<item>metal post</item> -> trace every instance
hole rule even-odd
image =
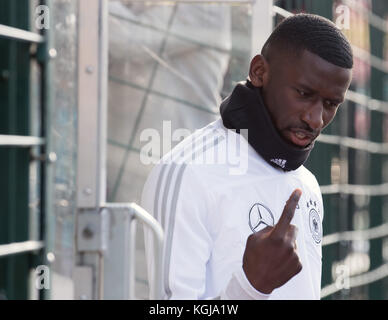
[[[81,0],[79,4],[79,37],[78,84],[79,88],[78,99],[78,155],[77,208],[99,208],[101,204],[105,202],[105,191],[106,179],[104,162],[106,147],[106,117],[107,103],[106,99],[107,81],[107,12],[105,0]]]
[[[50,132],[52,113],[52,98],[54,94],[52,84],[52,74],[51,61],[55,56],[55,50],[52,46],[53,38],[53,34],[47,30],[42,29],[42,37],[45,41],[40,46],[38,50],[38,57],[41,68],[42,75],[41,82],[41,136],[45,139],[40,151],[41,157],[41,188],[40,192],[41,196],[40,213],[40,240],[45,243],[44,250],[41,251],[39,259],[40,263],[47,264],[51,263],[47,257],[49,253],[52,255],[54,250],[55,232],[55,216],[53,213],[53,196],[52,192],[53,178],[53,164],[56,160],[56,154],[52,152],[52,141]],[[51,298],[51,290],[40,290],[40,298],[47,300]],[[51,0],[44,0],[40,3],[51,7]],[[52,284],[52,272],[48,275]]]
[[[78,77],[78,151],[77,186],[77,227],[76,238],[77,252],[75,273],[74,277],[83,280],[75,283],[75,299],[103,299],[103,276],[104,268],[103,264],[104,244],[102,231],[106,229],[106,221],[101,207],[105,202],[106,184],[105,163],[106,149],[107,75],[108,56],[107,21],[107,0],[79,0],[78,65],[79,72]],[[92,243],[95,245],[83,247],[93,236],[102,238]],[[93,224],[99,228],[95,230],[88,229],[88,225],[82,226],[83,221]],[[78,272],[85,276],[79,276]]]
[[[270,35],[273,29],[273,0],[260,0],[255,2],[252,6],[252,32],[251,55],[251,59],[255,56],[260,53],[263,46]]]

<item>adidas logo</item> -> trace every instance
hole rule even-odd
[[[281,159],[271,159],[270,161],[274,163],[280,167],[284,169],[286,164],[287,160]]]

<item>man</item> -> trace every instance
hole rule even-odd
[[[351,46],[343,35],[332,22],[315,15],[299,14],[284,20],[274,31],[264,46],[261,54],[254,57],[251,63],[248,81],[238,84],[232,93],[221,105],[221,119],[198,131],[182,142],[153,169],[144,187],[142,204],[162,225],[165,231],[163,275],[164,295],[165,299],[319,299],[321,286],[322,229],[323,209],[322,198],[317,180],[303,165],[309,155],[320,132],[332,121],[350,86],[353,62]],[[245,174],[230,174],[230,164],[218,161],[217,165],[197,164],[187,161],[215,152],[235,153],[236,149],[243,150],[245,140],[247,152],[240,152],[240,158],[247,160],[248,165]],[[146,233],[146,241],[149,275],[153,265],[150,233]],[[246,138],[237,143],[231,143],[239,133]]]

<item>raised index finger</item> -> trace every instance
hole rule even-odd
[[[286,204],[283,211],[281,216],[278,222],[275,226],[273,232],[274,233],[279,236],[284,236],[286,233],[293,217],[294,217],[295,210],[301,196],[302,192],[300,189],[296,189],[291,195]]]

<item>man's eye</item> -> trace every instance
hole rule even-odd
[[[335,108],[339,105],[337,103],[329,101],[325,101],[327,102],[325,103],[328,107],[333,108]]]
[[[301,90],[297,90],[300,95],[303,96],[307,96],[307,93],[305,91]]]

